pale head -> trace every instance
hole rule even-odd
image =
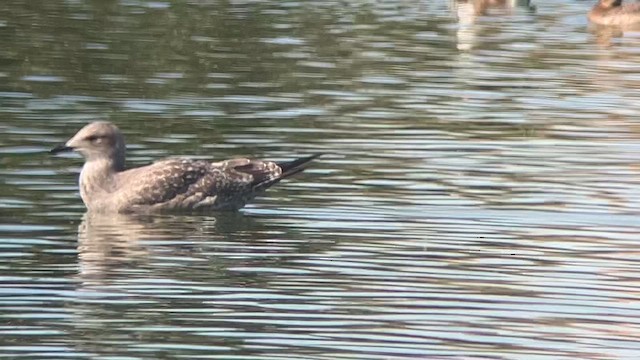
[[[609,8],[621,6],[622,2],[622,0],[600,0],[599,3],[600,6],[605,8]]]
[[[68,151],[75,151],[81,154],[87,162],[97,160],[105,160],[111,162],[116,169],[120,170],[124,168],[125,154],[125,145],[124,138],[119,129],[113,123],[102,121],[90,123],[77,132],[74,136],[63,145],[57,147],[51,150],[51,153],[56,153]]]

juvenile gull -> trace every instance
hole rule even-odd
[[[218,162],[180,158],[167,158],[149,165],[125,170],[125,141],[119,129],[110,122],[94,122],[85,126],[63,145],[58,146],[51,150],[52,154],[69,151],[76,151],[83,155],[85,162],[80,175],[79,184],[81,197],[89,211],[118,213],[204,210],[236,210],[242,208],[250,200],[281,180],[302,171],[309,162],[319,156],[319,154],[301,158],[288,162],[279,163],[267,161],[239,158]]]
[[[621,0],[599,0],[598,2],[591,10],[588,14],[588,19],[595,24],[605,26],[616,26],[626,28],[630,27],[632,28],[640,26],[640,3],[636,2],[632,2],[623,4]]]

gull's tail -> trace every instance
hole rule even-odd
[[[293,175],[303,171],[310,162],[315,159],[323,155],[324,154],[316,154],[309,156],[300,158],[287,162],[281,162],[276,164],[282,169],[282,175],[278,178],[281,179],[286,178]]]
[[[251,186],[253,190],[260,192],[265,190],[275,184],[286,178],[303,171],[310,162],[323,154],[316,154],[310,156],[299,158],[291,161],[278,163],[269,161],[238,159],[243,163],[240,165],[233,166],[234,160],[229,160],[224,163],[235,171],[250,174],[253,179]]]

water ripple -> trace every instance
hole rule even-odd
[[[584,15],[591,4],[540,0],[525,6],[476,10],[466,2],[332,2],[233,1],[228,3],[135,1],[110,4],[75,1],[31,7],[18,0],[1,5],[8,16],[0,22],[0,76],[4,80],[0,90],[0,201],[0,358],[364,359],[426,358],[431,359],[624,359],[640,355],[637,243],[639,205],[637,38],[628,34],[587,29]],[[114,120],[128,137],[130,165],[141,165],[170,154],[211,160],[247,155],[282,160],[319,151],[327,154],[294,180],[279,185],[238,214],[137,217],[88,216],[77,193],[78,155],[51,157],[45,152],[91,120]]]

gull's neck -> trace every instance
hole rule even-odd
[[[113,159],[105,157],[89,159],[84,163],[79,179],[79,186],[82,199],[85,204],[89,209],[100,206],[104,208],[104,204],[98,205],[100,203],[109,200],[109,194],[117,190],[115,184],[115,177],[117,173],[123,170],[123,162]]]

